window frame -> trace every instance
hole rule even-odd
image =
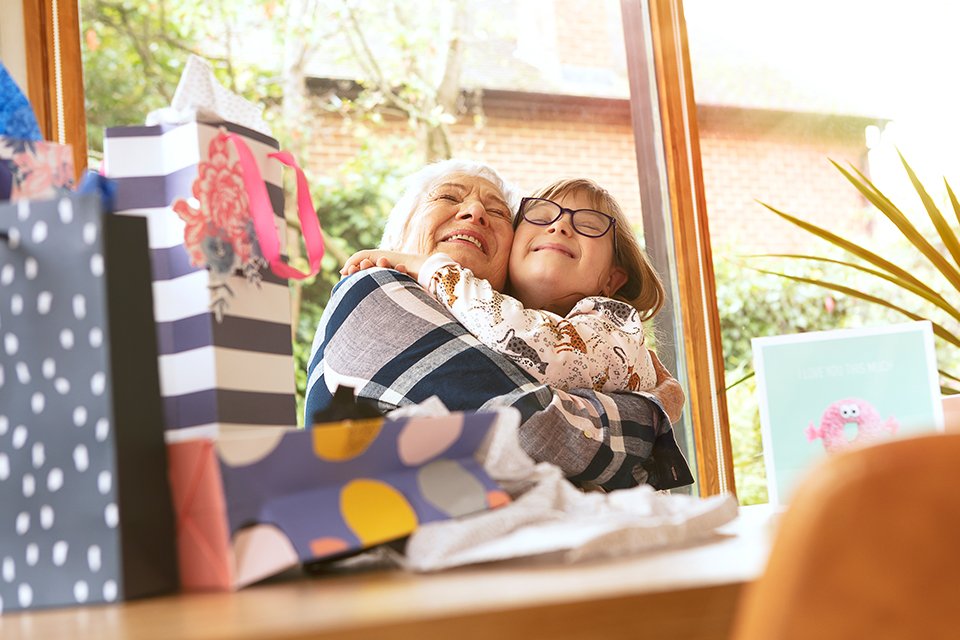
[[[669,302],[658,317],[659,333],[676,339],[657,351],[668,367],[687,383],[688,399],[686,422],[692,432],[699,490],[703,496],[736,491],[726,401],[722,343],[699,145],[699,137],[682,0],[621,0],[631,98],[631,108],[648,255],[665,281]]]
[[[87,167],[87,142],[84,100],[82,58],[80,44],[80,25],[79,2],[75,0],[22,0],[23,22],[26,51],[27,93],[35,112],[42,135],[45,139],[72,146],[75,172],[78,178]]]

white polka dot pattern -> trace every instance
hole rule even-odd
[[[36,488],[36,482],[34,476],[28,473],[22,476],[22,493],[24,498],[31,498],[35,494]]]
[[[37,297],[37,310],[40,315],[45,315],[49,312],[52,305],[52,294],[48,291],[42,291]]]
[[[32,453],[32,463],[34,468],[38,469],[43,466],[45,459],[45,451],[43,443],[38,442],[33,444]]]
[[[101,552],[99,546],[93,545],[89,547],[87,555],[88,566],[90,570],[95,573],[100,570],[101,562]]]
[[[3,558],[2,565],[2,576],[4,581],[8,583],[15,581],[16,573],[15,562],[10,556]]]
[[[53,509],[48,505],[43,505],[40,510],[40,521],[42,529],[49,530],[53,526],[55,515]]]
[[[21,449],[25,444],[27,437],[27,431],[26,427],[22,425],[19,425],[13,429],[12,443],[13,449]]]
[[[74,450],[73,455],[74,462],[77,472],[85,472],[89,466],[89,455],[86,446],[83,444],[78,444]]]
[[[58,204],[58,210],[60,219],[63,224],[69,224],[73,219],[73,209],[72,204],[69,199],[61,199]]]
[[[33,596],[33,592],[31,586],[28,584],[24,583],[19,585],[18,590],[18,600],[21,608],[27,608],[32,604]]]
[[[110,427],[113,415],[108,350],[105,270],[111,254],[104,249],[99,211],[80,200],[63,199],[49,202],[21,202],[16,205],[0,205],[0,229],[10,234],[0,245],[0,397],[0,612],[36,607],[114,601],[122,597],[119,548],[121,511],[118,507],[115,451]]]
[[[25,261],[24,276],[29,280],[33,280],[37,278],[38,272],[38,264],[36,259],[32,257],[28,257]]]
[[[52,559],[55,566],[62,566],[66,563],[69,546],[66,541],[61,540],[56,542],[53,546]]]

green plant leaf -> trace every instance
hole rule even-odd
[[[952,257],[956,265],[960,265],[960,241],[957,237],[920,181],[902,154],[898,150],[898,155],[907,173],[942,241]],[[949,265],[944,258],[944,264],[949,267],[955,277],[955,286],[960,292],[960,274],[953,265]]]
[[[752,258],[777,258],[814,261],[838,265],[854,269],[888,281],[895,285],[911,292],[943,310],[960,322],[960,309],[950,304],[937,292],[922,283],[918,286],[912,282],[903,280],[888,273],[850,262],[823,257],[798,254],[753,254],[743,257]]]
[[[755,371],[751,371],[734,382],[726,386],[725,391],[728,391],[755,376]]]
[[[939,374],[946,378],[947,378],[952,381],[960,383],[960,378],[940,369]]]
[[[832,164],[882,213],[896,226],[907,240],[916,247],[925,258],[938,269],[956,290],[960,292],[960,274],[923,235],[898,208],[894,205],[861,173],[856,169],[852,167],[855,176],[837,163],[831,160]]]
[[[950,199],[955,214],[957,218],[958,225],[960,225],[960,202],[957,198],[949,184],[948,184],[944,178],[944,183]]]
[[[802,220],[779,210],[765,203],[758,202],[763,206],[793,224],[826,241],[839,247],[861,259],[903,280],[921,288],[925,286],[922,282],[907,271],[897,265],[866,249],[827,230]]]
[[[840,284],[787,274],[751,267],[759,272],[784,278],[799,282],[807,283],[848,295],[861,300],[886,307],[904,315],[914,321],[923,321],[928,319],[881,298],[876,297],[855,289]],[[960,348],[960,337],[953,334],[938,323],[931,321],[935,335],[956,347]]]
[[[856,187],[863,193],[862,189],[867,189],[870,193],[867,199],[876,206],[875,200],[883,203],[884,207],[905,218],[899,208],[882,193],[860,170],[855,167],[851,166],[851,168],[858,177],[859,181],[852,178],[844,168],[830,158],[831,163]]]

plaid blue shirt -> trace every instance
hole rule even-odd
[[[376,402],[383,413],[437,395],[452,412],[511,405],[520,411],[519,443],[534,460],[557,464],[574,484],[611,490],[647,482],[661,490],[693,483],[687,464],[678,448],[668,419],[654,395],[630,392],[603,394],[588,390],[558,391],[536,382],[510,360],[482,345],[413,279],[394,270],[367,269],[337,284],[317,329],[309,362],[305,412],[306,424],[312,424],[312,415],[328,406],[338,385],[354,387],[358,397]]]

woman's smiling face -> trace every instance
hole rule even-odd
[[[422,197],[405,232],[401,251],[426,255],[442,251],[480,278],[488,280],[494,288],[501,290],[505,283],[513,232],[511,212],[500,190],[487,179],[462,173],[451,173],[433,182]]]

